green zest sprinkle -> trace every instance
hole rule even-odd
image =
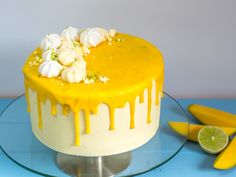
[[[114,41],[120,42],[124,42],[125,40],[126,39],[118,38],[113,40],[116,40]]]
[[[56,54],[53,48],[52,50],[51,57],[52,60],[57,60],[58,56],[57,52]]]
[[[88,73],[87,75],[87,79],[90,80],[94,80],[95,81],[99,80],[99,76],[95,73]]]
[[[73,40],[72,42],[73,42],[74,47],[80,47],[80,46],[79,42]]]

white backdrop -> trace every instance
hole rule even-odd
[[[165,58],[165,90],[169,93],[177,97],[190,97],[194,98],[199,97],[220,97],[225,98],[232,97],[236,98],[236,0],[230,0],[134,0],[42,0],[38,1],[28,0],[7,0],[1,1],[0,10],[0,84],[0,96],[4,97],[9,96],[14,96],[24,92],[23,85],[23,77],[21,70],[25,60],[29,54],[39,43],[46,33],[60,33],[64,27],[71,25],[80,28],[92,27],[99,26],[108,28],[112,27],[122,32],[134,34],[149,40],[161,50]]]

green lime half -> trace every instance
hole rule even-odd
[[[206,126],[202,128],[201,128],[198,133],[198,141],[202,149],[207,152],[212,154],[216,154],[222,151],[227,145],[229,141],[229,138],[227,134],[221,129],[217,127],[213,126]]]

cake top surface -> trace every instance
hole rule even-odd
[[[93,99],[93,102],[85,102],[88,104],[102,102],[111,104],[110,99],[124,100],[127,95],[135,97],[141,92],[139,91],[147,88],[154,79],[158,79],[163,72],[164,66],[162,56],[158,49],[148,42],[140,38],[126,34],[120,33],[116,33],[112,39],[104,41],[94,47],[90,45],[89,54],[84,55],[83,58],[86,64],[86,72],[84,78],[78,82],[69,82],[72,81],[77,81],[73,74],[77,72],[73,70],[68,73],[73,75],[63,77],[63,72],[68,68],[73,67],[73,63],[66,66],[61,65],[64,61],[58,61],[62,69],[58,72],[62,75],[54,76],[53,75],[58,68],[52,68],[52,77],[44,77],[45,73],[48,74],[48,72],[42,72],[40,68],[43,62],[42,58],[45,52],[42,48],[38,48],[30,55],[23,68],[26,82],[30,84],[31,88],[39,91],[44,95],[55,98],[55,99],[63,104],[68,104],[65,98],[69,99],[78,98],[81,100]],[[52,65],[45,67],[47,70]],[[80,107],[86,107],[86,105],[80,105]],[[52,52],[50,56],[54,55]],[[52,61],[56,61],[53,58]]]

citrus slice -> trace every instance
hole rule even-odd
[[[229,141],[228,135],[220,128],[212,126],[205,126],[199,130],[198,137],[198,141],[202,149],[207,152],[212,154],[216,154],[222,151],[227,145]]]

